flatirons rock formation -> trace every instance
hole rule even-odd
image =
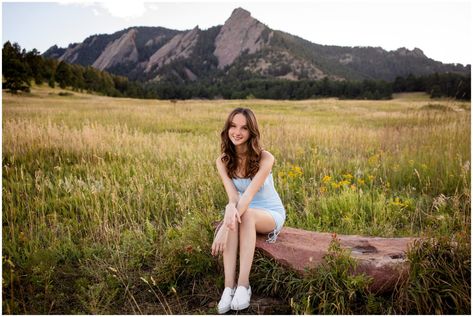
[[[370,288],[371,292],[381,293],[392,291],[398,282],[406,278],[409,267],[406,261],[406,253],[410,244],[414,242],[415,238],[390,238],[366,237],[355,235],[336,235],[342,248],[348,249],[352,258],[358,262],[356,273],[364,273],[373,278]],[[308,269],[314,268],[321,264],[333,238],[331,233],[321,233],[292,228],[284,227],[275,243],[268,243],[266,235],[258,235],[256,244],[256,248],[279,263],[304,275]]]
[[[263,47],[268,44],[273,34],[268,27],[251,17],[250,12],[240,8],[234,10],[230,18],[225,23],[221,29],[215,40],[215,49],[214,54],[218,60],[218,68],[222,69],[226,66],[231,64],[244,52],[251,54],[255,53]],[[266,31],[267,36],[265,38],[262,34]]]
[[[191,30],[180,31],[167,29],[160,27],[133,27],[110,34],[91,35],[81,43],[70,44],[67,48],[60,48],[54,45],[42,55],[85,66],[91,66],[119,75],[124,75],[133,80],[150,81],[171,79],[183,82],[199,80],[225,80],[230,73],[246,72],[257,78],[272,78],[293,80],[310,79],[315,80],[325,78],[340,80],[356,80],[371,79],[394,80],[397,76],[418,75],[451,72],[470,74],[471,66],[446,64],[430,59],[418,48],[411,50],[404,48],[392,51],[387,51],[379,47],[346,47],[315,44],[293,35],[272,29],[256,19],[247,11],[241,8],[236,8],[224,24],[203,30],[196,27]],[[324,30],[313,30],[318,33]]]
[[[125,62],[138,62],[138,51],[135,42],[137,31],[136,29],[132,29],[124,34],[119,38],[109,43],[101,54],[97,59],[92,65],[94,67],[103,70],[120,63]]]
[[[168,42],[153,54],[146,65],[145,72],[149,72],[153,69],[170,63],[174,60],[179,59],[184,59],[189,57],[193,49],[197,42],[200,31],[198,27],[197,27],[192,30],[184,33],[180,33],[175,36]]]

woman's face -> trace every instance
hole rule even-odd
[[[247,126],[247,121],[244,115],[239,113],[234,116],[230,125],[229,132],[229,137],[231,141],[235,146],[239,146],[244,144],[249,140],[250,134],[249,130]]]

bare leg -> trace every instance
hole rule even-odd
[[[234,231],[228,230],[228,236],[226,246],[223,253],[224,270],[225,280],[225,287],[229,287],[231,288],[235,287],[236,263],[237,259],[238,239],[239,229],[239,225],[236,221],[236,230]],[[225,227],[222,225],[222,229]]]
[[[249,208],[242,216],[239,230],[240,246],[240,269],[238,281],[238,286],[242,286],[249,287],[249,275],[252,265],[254,254],[256,239],[256,232],[267,233],[271,232],[276,226],[274,219],[269,213],[263,210]]]

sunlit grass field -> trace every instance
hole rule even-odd
[[[239,100],[198,100],[180,101],[120,99],[76,93],[60,97],[57,90],[36,86],[29,95],[13,95],[3,92],[2,163],[3,312],[24,314],[63,313],[108,314],[125,313],[216,313],[214,302],[218,300],[223,284],[218,260],[211,257],[210,246],[213,236],[212,222],[220,219],[227,198],[215,167],[220,148],[219,134],[228,113],[235,107],[251,107],[259,122],[263,146],[275,156],[275,185],[287,210],[287,226],[319,231],[389,237],[408,236],[446,237],[470,241],[470,103],[450,100],[432,100],[423,94],[403,94],[386,101],[362,101],[327,99],[299,101]],[[397,313],[394,305],[393,309],[376,313]]]

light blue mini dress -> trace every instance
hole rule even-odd
[[[253,208],[262,209],[270,213],[274,219],[276,226],[273,232],[269,233],[267,242],[274,243],[284,224],[286,217],[285,209],[279,196],[275,189],[272,173],[270,173],[250,203],[249,208]],[[232,181],[240,195],[240,197],[251,183],[251,178],[232,178]]]

